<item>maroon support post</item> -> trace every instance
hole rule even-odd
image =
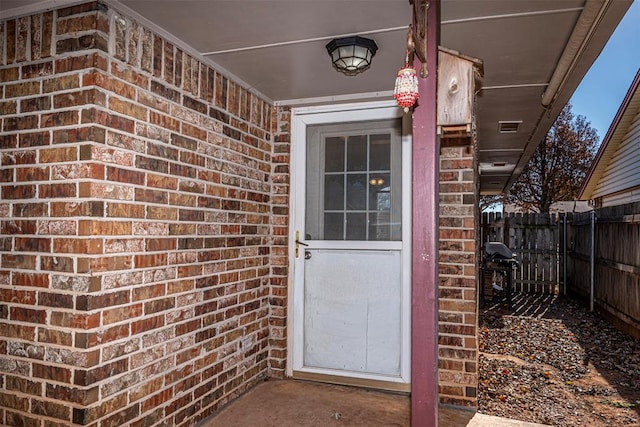
[[[440,5],[439,0],[430,0],[427,12],[427,62],[429,74],[426,78],[419,77],[419,102],[414,110],[413,117],[412,231],[412,288],[411,379],[412,383],[411,402],[411,425],[415,427],[437,427],[438,401],[437,375],[438,365],[438,327],[438,222],[439,142],[436,134],[437,58],[439,41]],[[414,66],[420,71],[420,63],[416,56]]]

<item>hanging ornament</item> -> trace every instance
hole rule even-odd
[[[414,68],[409,66],[409,52],[407,51],[405,63],[405,66],[399,70],[396,78],[394,90],[394,97],[396,100],[398,105],[404,109],[406,114],[412,106],[413,107],[419,97],[417,72]]]

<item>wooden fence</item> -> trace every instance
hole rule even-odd
[[[483,213],[481,227],[482,251],[486,242],[502,242],[514,252],[519,263],[515,271],[513,286],[514,292],[540,293],[545,294],[556,294],[565,290],[565,259],[564,250],[565,234],[567,217],[563,214],[529,214],[513,213],[504,215],[493,213]]]
[[[640,336],[640,202],[626,205],[599,209],[593,213],[575,214],[569,233],[570,250],[569,275],[571,279],[569,283],[569,291],[588,300],[591,309],[597,309],[616,319],[618,324],[632,334]]]
[[[515,254],[520,263],[514,274],[514,291],[546,294],[569,293],[583,298],[592,310],[599,310],[620,327],[633,335],[640,337],[640,201],[627,205],[603,208],[591,212],[560,214],[517,214],[483,213],[481,227],[482,251],[486,242],[493,241],[504,242]]]

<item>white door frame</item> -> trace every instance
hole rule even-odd
[[[304,209],[306,186],[305,166],[306,162],[306,129],[310,125],[360,121],[385,120],[403,117],[402,132],[402,273],[401,337],[402,342],[401,375],[395,382],[409,384],[411,376],[411,334],[410,330],[411,312],[411,172],[412,165],[411,160],[411,122],[394,101],[346,104],[326,106],[294,108],[291,113],[290,197],[289,250],[290,270],[288,286],[287,333],[287,362],[286,375],[291,377],[300,368],[302,357],[302,345],[293,344],[303,342],[303,329],[301,322],[304,317],[303,304],[303,293],[296,285],[304,282],[303,269],[298,266],[304,261],[304,256],[295,257],[295,233],[304,222]],[[367,380],[368,374],[359,374],[353,376]]]

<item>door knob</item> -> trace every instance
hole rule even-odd
[[[295,257],[297,258],[299,255],[299,246],[301,245],[306,247],[310,246],[309,245],[299,240],[299,231],[296,231],[295,238]]]

